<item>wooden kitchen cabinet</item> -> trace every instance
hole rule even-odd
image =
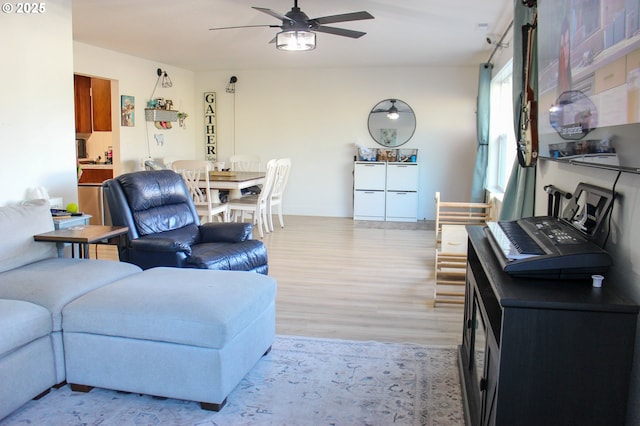
[[[91,78],[92,100],[92,109],[93,131],[112,131],[111,101],[111,84],[110,80],[95,78]]]
[[[76,133],[92,133],[91,101],[91,78],[74,74],[74,90],[75,112],[75,117]]]
[[[111,82],[110,80],[77,75],[74,74],[74,90],[76,133],[86,134],[95,131],[112,131],[111,97]]]
[[[82,166],[82,173],[78,182],[81,183],[101,183],[106,180],[113,178],[113,168],[90,166]]]

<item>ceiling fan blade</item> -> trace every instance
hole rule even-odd
[[[275,28],[280,28],[280,26],[276,25],[245,25],[243,26],[236,26],[224,27],[210,28],[208,29],[212,31],[217,30],[236,29],[243,28],[266,27]]]
[[[313,28],[312,31],[316,31],[341,36],[353,38],[359,38],[366,34],[365,32],[351,30],[333,27],[323,26],[318,26],[317,28]]]
[[[370,112],[372,113],[388,113],[389,111],[389,109],[378,109],[380,110],[374,110]],[[404,110],[398,109],[397,113],[406,113],[411,112],[408,110]]]
[[[355,12],[343,14],[327,16],[323,17],[315,18],[311,20],[321,25],[325,24],[342,22],[351,21],[371,19],[375,18],[369,13],[365,11],[361,11],[359,12]]]
[[[288,17],[272,10],[272,9],[257,7],[251,7],[254,9],[264,13],[281,20],[284,21],[293,21]]]

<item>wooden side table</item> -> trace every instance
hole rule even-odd
[[[72,257],[76,257],[73,248],[73,244],[78,244],[79,248],[79,258],[89,259],[89,248],[90,244],[105,243],[110,243],[117,238],[117,245],[124,244],[124,239],[128,231],[127,227],[108,226],[96,225],[79,225],[52,231],[34,236],[34,240],[39,241],[55,242],[58,243],[58,253],[61,258],[61,251],[60,247],[67,243],[72,243]]]

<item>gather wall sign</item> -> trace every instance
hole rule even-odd
[[[212,161],[217,161],[217,139],[216,116],[216,92],[204,92],[204,124],[205,146],[205,155],[207,160]]]

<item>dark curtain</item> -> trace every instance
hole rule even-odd
[[[499,220],[513,220],[534,215],[535,199],[535,189],[536,167],[521,168],[516,158],[504,196]],[[521,0],[515,0],[514,12],[513,63],[513,92],[514,114],[514,127],[516,138],[519,133],[518,122],[521,107],[520,98],[523,88],[523,37],[521,29],[525,24],[534,22],[536,8],[523,5]],[[537,66],[537,36],[533,41],[531,58],[530,83],[534,93],[537,94],[538,79]]]
[[[488,158],[488,145],[490,118],[490,90],[493,65],[489,63],[480,64],[477,103],[477,153],[471,192],[471,202],[485,202],[485,187],[486,173]]]

